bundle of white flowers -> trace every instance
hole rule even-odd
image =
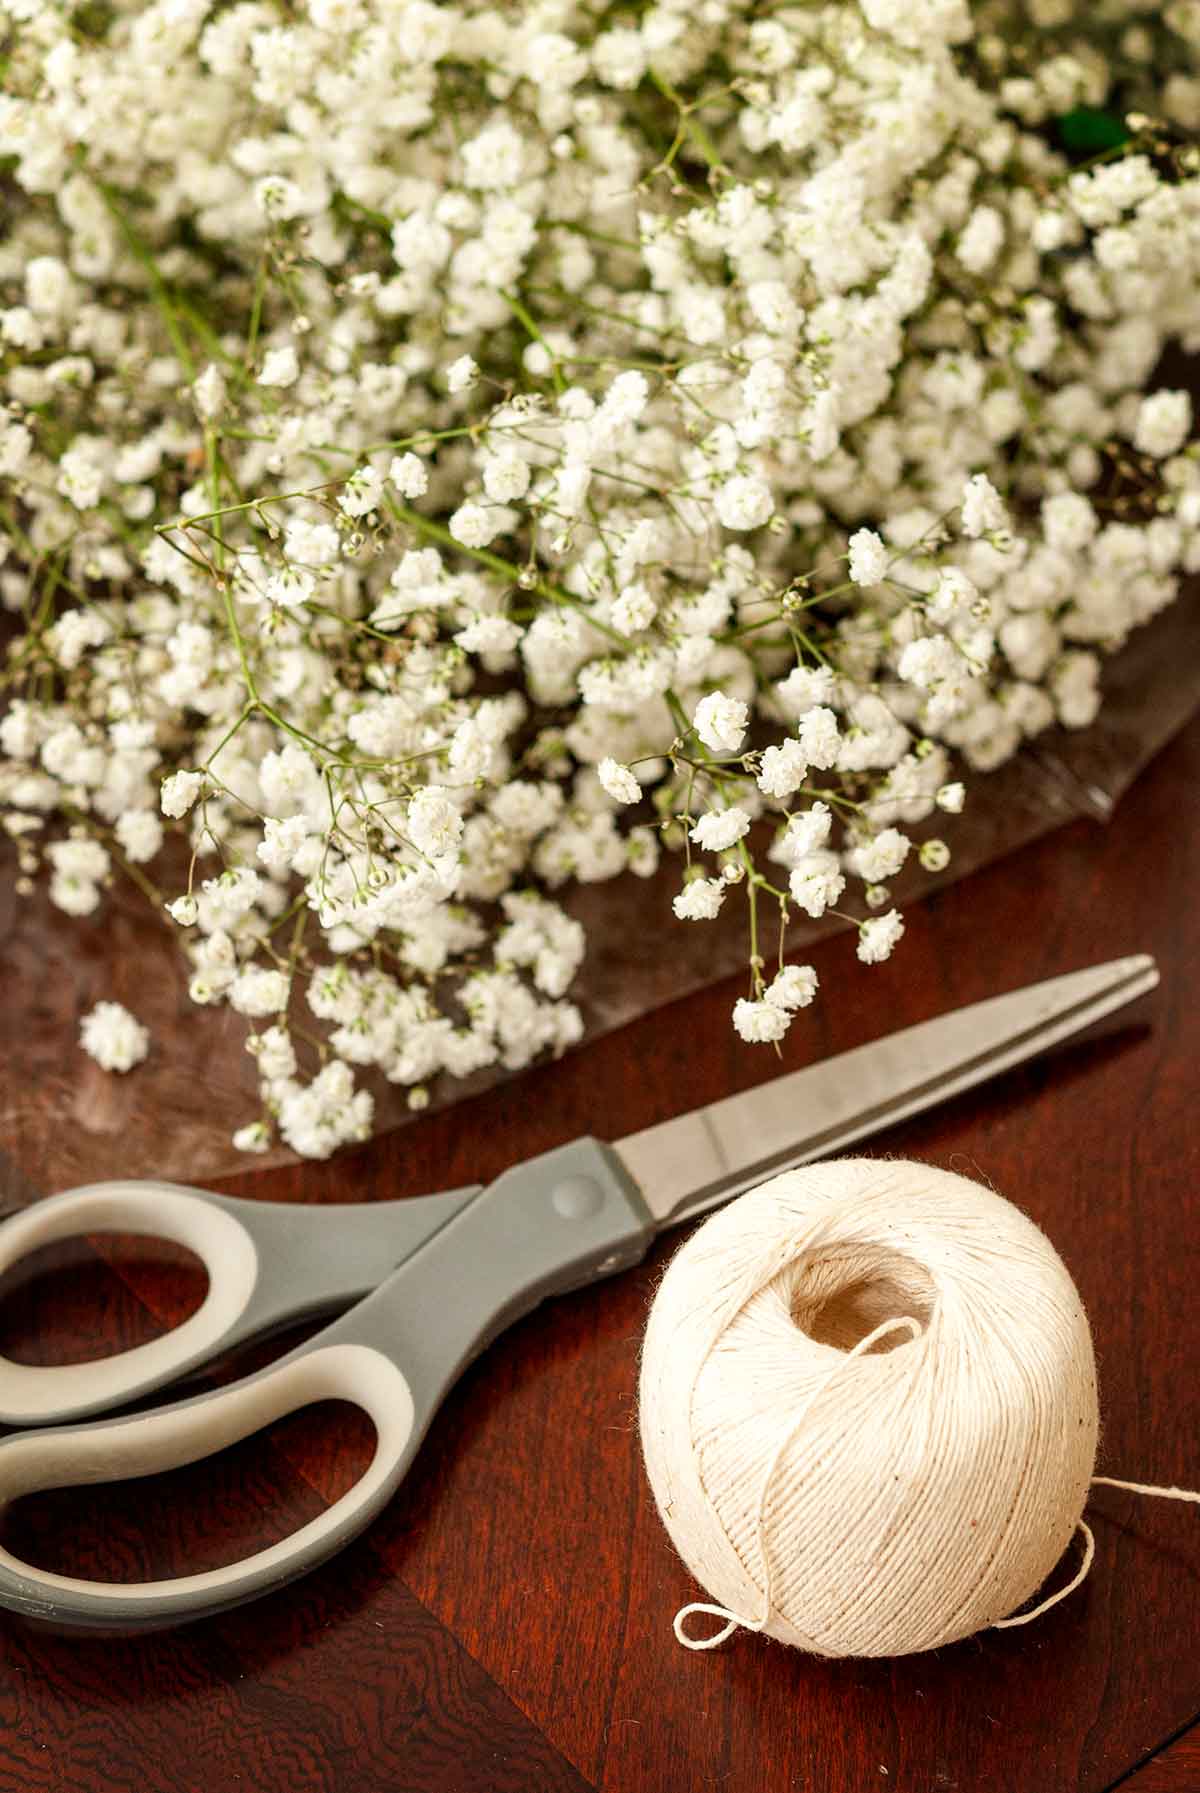
[[[121,868],[170,912],[192,963],[191,997],[251,1017],[264,1106],[237,1141],[323,1156],[372,1122],[360,1066],[408,1087],[565,1048],[581,1030],[568,993],[586,943],[552,892],[656,865],[662,842],[687,854],[675,911],[683,926],[747,903],[751,983],[733,1018],[743,1038],[776,1042],[816,989],[811,969],[766,963],[791,910],[848,915],[866,964],[886,958],[904,930],[887,888],[912,850],[936,870],[950,849],[922,823],[962,807],[963,776],[995,766],[1052,723],[1086,726],[1100,703],[1100,655],[1174,598],[1181,572],[1200,566],[1200,475],[1185,392],[1150,388],[1164,344],[1200,344],[1199,9],[1193,0],[837,0],[764,9],[752,0],[664,0],[623,10],[552,0],[505,6],[420,0],[107,0],[102,6],[3,0],[0,478],[4,605],[17,616],[0,738],[0,802],[28,890],[43,864],[60,908],[86,915]],[[104,1004],[87,1027],[88,1049],[119,1070],[147,1049],[121,1009]],[[307,1082],[297,1070],[296,1035],[315,1035],[323,1065]]]

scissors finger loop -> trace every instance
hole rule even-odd
[[[150,1582],[113,1584],[47,1572],[0,1548],[0,1603],[29,1616],[52,1620],[65,1608],[73,1625],[105,1628],[144,1625],[239,1605],[310,1569],[353,1537],[389,1499],[407,1463],[414,1426],[414,1401],[408,1382],[396,1363],[369,1345],[345,1342],[300,1352],[276,1366],[229,1388],[151,1413],[11,1438],[0,1453],[0,1509],[17,1498],[51,1488],[146,1476],[185,1465],[240,1441],[264,1426],[311,1403],[328,1399],[351,1400],[369,1415],[377,1432],[374,1456],[363,1476],[321,1515],[280,1542],[226,1567]]]
[[[128,1400],[133,1393],[166,1380],[210,1356],[248,1306],[260,1274],[259,1253],[249,1233],[234,1216],[201,1196],[167,1184],[117,1182],[86,1186],[39,1203],[8,1221],[0,1232],[0,1274],[42,1246],[89,1233],[149,1234],[183,1245],[203,1259],[210,1282],[201,1306],[182,1324],[157,1339],[101,1359],[61,1366],[28,1366],[0,1356],[0,1420],[11,1425],[41,1424],[60,1417],[65,1409],[76,1414],[93,1413]]]

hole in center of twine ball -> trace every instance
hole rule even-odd
[[[817,1343],[848,1352],[884,1321],[906,1317],[916,1320],[923,1331],[927,1326],[936,1301],[937,1287],[928,1270],[914,1259],[890,1247],[864,1242],[823,1250],[819,1256],[797,1263],[788,1306],[794,1325]],[[900,1332],[883,1337],[868,1349],[873,1355],[904,1347],[912,1341],[907,1334]]]

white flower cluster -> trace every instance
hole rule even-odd
[[[904,930],[887,888],[912,852],[936,871],[950,850],[918,827],[964,802],[953,761],[986,771],[1050,725],[1085,726],[1099,705],[1100,656],[1174,598],[1181,572],[1200,567],[1200,473],[1187,394],[1151,386],[1166,343],[1200,344],[1197,11],[1127,0],[993,0],[977,41],[966,0],[839,0],[763,13],[749,0],[657,0],[610,24],[573,0],[503,9],[469,0],[120,0],[80,11],[39,0],[0,0],[7,66],[0,125],[14,196],[0,230],[0,598],[24,623],[4,676],[12,698],[0,727],[0,804],[27,883],[44,863],[59,907],[87,915],[116,868],[130,872],[183,929],[197,1003],[227,1003],[252,1021],[264,1109],[237,1142],[323,1155],[371,1127],[367,1071],[424,1094],[428,1081],[563,1050],[582,1027],[568,995],[584,939],[551,891],[655,867],[663,841],[690,859],[675,914],[709,919],[736,890],[747,897],[752,989],[733,1016],[743,1038],[777,1042],[816,987],[807,967],[764,974],[759,910],[850,913],[863,963],[886,959]],[[317,1023],[323,1066],[302,1078],[293,1040]],[[1081,162],[1071,139],[1091,130],[1100,153]]]

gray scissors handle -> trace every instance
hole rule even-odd
[[[62,1422],[113,1409],[174,1380],[249,1339],[308,1315],[343,1307],[364,1296],[481,1192],[477,1186],[396,1202],[325,1207],[245,1201],[163,1182],[115,1181],[84,1186],[37,1203],[0,1225],[0,1274],[45,1245],[86,1234],[127,1233],[164,1238],[193,1250],[205,1264],[210,1284],[200,1308],[178,1327],[150,1342],[98,1360],[53,1367],[22,1365],[0,1355],[0,1423],[20,1426]]]
[[[57,1624],[104,1630],[154,1628],[232,1607],[278,1588],[318,1565],[363,1529],[388,1501],[410,1465],[437,1407],[463,1367],[505,1327],[548,1295],[574,1288],[641,1260],[657,1228],[635,1185],[612,1150],[592,1140],[581,1140],[507,1172],[483,1192],[458,1192],[459,1208],[363,1302],[273,1366],[226,1387],[141,1414],[14,1435],[0,1442],[0,1506],[47,1488],[130,1479],[192,1463],[249,1436],[273,1420],[323,1398],[349,1399],[367,1412],[377,1431],[374,1457],[360,1481],[320,1516],[281,1542],[227,1567],[150,1583],[108,1584],[43,1571],[0,1547],[0,1607]]]

